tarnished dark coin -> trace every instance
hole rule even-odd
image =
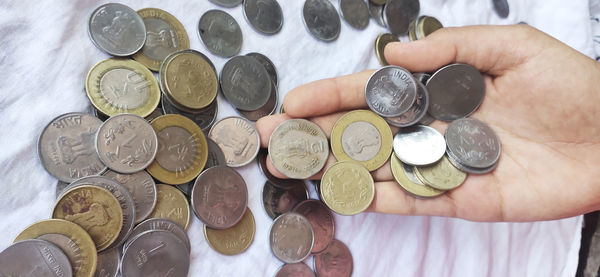
[[[398,35],[403,35],[407,34],[410,22],[415,19],[418,15],[420,10],[420,5],[419,0],[388,0],[384,8],[384,19],[391,33]]]
[[[292,211],[304,215],[310,222],[313,228],[314,234],[314,245],[311,252],[314,254],[321,252],[326,249],[333,239],[335,232],[335,223],[334,218],[331,212],[321,201],[314,199],[309,199],[299,203],[299,204],[294,207]]]
[[[384,119],[390,124],[397,127],[406,127],[414,125],[420,122],[427,112],[429,103],[429,96],[426,86],[420,83],[417,83],[417,98],[415,103],[408,111],[397,117],[389,117]]]
[[[509,14],[510,8],[509,10],[509,5],[507,0],[492,0],[494,9],[497,14],[500,18],[507,18]]]
[[[365,87],[365,98],[367,103],[371,110],[383,117],[394,117],[399,116],[410,109],[416,100],[417,90],[416,82],[409,71],[399,66],[385,66],[372,74]]]
[[[369,10],[367,4],[362,0],[340,0],[339,3],[342,17],[344,18],[349,25],[357,29],[361,30],[365,29],[368,25],[369,21]]]
[[[96,269],[94,276],[101,277],[116,277],[118,273],[119,269],[119,265],[120,255],[119,250],[117,247],[104,251],[98,254],[98,259]]]
[[[270,173],[267,167],[267,157],[268,153],[266,149],[262,148],[258,153],[257,160],[259,167],[267,179],[273,185],[282,189],[290,189],[297,186],[304,186],[304,181],[297,179],[281,179],[274,176]]]
[[[446,147],[446,142],[441,134],[436,130],[428,126],[418,125],[410,127],[402,128],[394,137],[393,146],[395,155],[403,162],[412,165],[428,165],[436,162],[441,159],[444,155]]]
[[[319,277],[348,277],[352,275],[353,267],[353,260],[351,252],[344,243],[336,239],[334,239],[327,248],[326,250],[314,256],[314,264],[316,272]]]
[[[270,239],[269,239],[272,252],[277,258],[286,263],[295,263],[300,262],[310,255],[314,240],[313,230],[310,222],[303,216],[297,213],[289,212],[276,218],[270,230]]]
[[[232,105],[238,109],[246,111],[251,111],[259,109],[266,104],[271,94],[272,83],[266,70],[257,59],[247,56],[237,56],[232,58],[224,65],[220,75],[220,83],[223,94]]]
[[[72,268],[68,258],[61,249],[48,241],[37,239],[30,239],[14,243],[10,246],[0,253],[0,276],[58,276],[69,277],[73,276]]]
[[[236,20],[232,16],[225,12],[220,10],[209,10],[201,16],[198,25],[198,33],[203,43],[209,51],[216,55],[224,57],[230,57],[235,55],[240,52],[243,39],[241,30]]]
[[[102,174],[103,176],[108,177],[116,181],[125,187],[130,193],[133,198],[135,206],[135,222],[136,224],[147,218],[152,212],[157,202],[157,188],[154,179],[146,171],[142,171],[132,174],[122,174],[109,170]]]
[[[367,1],[370,16],[374,19],[377,24],[383,27],[387,27],[386,26],[383,16],[384,5],[381,5],[375,4],[371,1]]]
[[[445,131],[445,136],[449,154],[453,156],[459,163],[467,166],[482,169],[490,167],[497,163],[500,157],[501,151],[501,147],[500,142],[494,131],[486,123],[474,118],[463,118],[452,122]]]
[[[223,153],[223,152],[219,146],[212,139],[208,138],[207,137],[208,151],[208,156],[206,164],[204,169],[207,169],[216,166],[223,165],[227,165],[227,162]]]
[[[209,132],[208,137],[218,144],[224,154],[227,161],[227,165],[231,167],[241,167],[251,162],[256,156],[260,148],[260,138],[258,132],[253,124],[244,118],[238,117],[226,117],[217,122],[211,129]]]
[[[244,1],[242,0],[208,0],[211,2],[224,7],[231,8],[236,6],[242,3]]]
[[[292,187],[288,189],[284,189],[274,186],[268,179],[263,186],[262,195],[263,206],[267,214],[273,219],[287,212],[291,211],[294,206],[303,201],[308,199],[308,192],[304,184]]]
[[[338,14],[334,6],[330,2],[329,0],[306,0],[303,9],[303,16],[304,22],[310,33],[318,39],[325,41],[332,41],[338,38],[341,28],[341,22]]]
[[[278,271],[275,275],[275,277],[315,277],[315,274],[312,269],[302,262],[298,262],[300,263],[288,264],[284,264]]]
[[[120,267],[122,275],[130,277],[155,276],[162,276],[185,277],[188,273],[190,262],[190,258],[188,250],[183,242],[174,234],[168,231],[160,230],[151,230],[143,233],[136,237],[136,238],[123,253],[123,258]]]
[[[263,66],[266,70],[273,83],[274,83],[276,87],[278,83],[278,77],[276,68],[272,61],[269,58],[262,54],[256,52],[252,52],[247,54],[246,55],[254,58],[258,60],[259,63],[263,65]]]
[[[163,230],[171,232],[179,238],[185,245],[189,253],[191,249],[190,242],[186,232],[180,225],[168,219],[162,218],[151,218],[142,222],[135,227],[131,233],[129,237],[130,238],[125,244],[124,248],[128,248],[128,247],[135,237],[147,231],[154,230]]]
[[[278,93],[275,84],[271,82],[272,85],[271,90],[271,94],[267,102],[262,107],[258,109],[253,111],[249,111],[237,110],[239,113],[247,119],[252,121],[256,121],[262,117],[270,115],[274,113],[276,109],[278,101]]]
[[[276,0],[243,0],[243,9],[244,15],[251,26],[261,33],[271,35],[279,32],[283,25],[283,13],[280,6]]]
[[[184,116],[190,119],[200,127],[202,131],[207,132],[211,128],[214,123],[218,113],[218,103],[216,98],[209,106],[201,110],[196,113],[189,113],[181,110],[174,106],[168,98],[163,93],[161,102],[162,104],[164,114],[179,114]]]
[[[113,56],[129,56],[139,51],[143,46],[146,40],[146,29],[142,18],[132,9],[122,4],[116,3],[107,3],[97,8],[91,15],[89,20],[88,31],[93,43],[100,49]]]

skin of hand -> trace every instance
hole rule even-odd
[[[386,45],[385,55],[389,64],[402,66],[412,72],[432,72],[450,63],[466,63],[478,68],[485,77],[486,95],[482,104],[471,116],[485,122],[493,128],[501,142],[502,152],[498,166],[493,172],[482,175],[470,174],[461,186],[438,197],[430,199],[420,199],[407,195],[393,179],[389,162],[372,173],[376,183],[376,196],[368,211],[386,213],[455,217],[476,221],[527,221],[550,220],[573,216],[600,209],[600,67],[598,63],[546,34],[529,26],[517,25],[513,26],[477,26],[441,29],[422,40],[407,43],[397,42]],[[262,146],[266,148],[270,135],[276,126],[289,118],[308,118],[320,126],[329,135],[336,120],[346,111],[367,108],[364,95],[364,85],[373,71],[365,71],[360,73],[312,82],[295,88],[286,95],[283,105],[286,113],[262,118],[256,125],[260,133]],[[431,126],[444,133],[448,123],[435,121]],[[269,163],[268,168],[275,176],[284,177]],[[336,159],[330,155],[326,168]],[[319,179],[324,170],[312,177]],[[391,128],[394,133],[399,129]]]

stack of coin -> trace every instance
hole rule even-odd
[[[422,39],[439,29],[443,28],[443,25],[436,18],[429,16],[421,16],[410,22],[409,28],[409,39],[412,41]]]

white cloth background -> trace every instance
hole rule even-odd
[[[86,73],[93,65],[109,56],[94,47],[87,35],[88,16],[102,1],[1,0],[0,8],[0,249],[5,249],[22,229],[39,220],[49,218],[54,203],[56,179],[45,172],[38,159],[36,149],[37,138],[45,125],[55,116],[65,113],[90,111],[90,104],[83,90]],[[582,216],[555,221],[526,223],[477,223],[451,218],[373,214],[362,214],[353,217],[336,216],[336,237],[346,243],[352,251],[354,262],[354,276],[572,276],[576,271]],[[161,8],[173,14],[183,23],[190,37],[191,47],[209,56],[219,72],[227,59],[211,55],[198,38],[196,25],[201,15],[209,9],[222,9],[234,16],[242,29],[244,39],[241,53],[258,52],[266,54],[276,65],[280,79],[280,102],[287,91],[306,82],[379,67],[373,48],[375,37],[386,30],[372,21],[365,31],[354,30],[342,20],[341,34],[335,42],[325,43],[314,39],[305,29],[301,16],[303,0],[280,0],[284,16],[284,26],[280,33],[272,36],[263,36],[252,29],[244,18],[242,8],[221,8],[205,0],[181,1],[127,1],[121,1],[136,10],[148,7]],[[512,24],[523,21],[548,33],[589,56],[593,55],[588,2],[555,0],[536,1],[510,0],[510,15],[506,20],[496,17],[490,0],[421,0],[421,14],[436,16],[446,27],[479,24]],[[271,222],[261,206],[261,191],[264,178],[255,164],[238,169],[247,182],[249,190],[249,205],[256,218],[256,235],[252,246],[243,254],[231,257],[223,256],[212,250],[204,239],[201,222],[194,216],[188,230],[192,245],[190,276],[272,276],[282,264],[271,254],[268,242],[268,233]],[[219,118],[236,114],[235,110],[219,95]],[[304,261],[312,267],[312,257]]]

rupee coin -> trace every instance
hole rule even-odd
[[[421,182],[431,187],[442,190],[451,190],[461,185],[467,177],[467,174],[457,168],[450,162],[445,155],[441,160],[431,165],[425,166],[417,166],[414,168],[414,172]]]
[[[252,123],[245,119],[240,117],[226,117],[215,123],[209,132],[207,136],[217,143],[223,152],[227,161],[227,165],[231,167],[241,167],[251,162],[257,155],[260,148],[260,138],[258,132]]]
[[[343,161],[334,164],[326,170],[322,177],[320,186],[321,194],[321,198],[328,207],[335,212],[342,215],[354,215],[362,212],[369,207],[374,198],[375,192],[375,188],[373,179],[368,170],[360,164],[350,161]]]
[[[327,42],[336,40],[338,38],[341,28],[341,24],[339,16],[334,6],[330,2],[329,0],[306,0],[303,9],[303,16],[304,24],[312,35],[318,39]]]
[[[242,0],[208,0],[211,2],[218,5],[223,6],[221,7],[231,8],[235,7],[239,5],[244,1]]]
[[[28,239],[12,244],[0,253],[0,276],[60,276],[69,277],[73,276],[72,267],[68,258],[59,247],[48,241],[37,239]]]
[[[143,46],[147,38],[144,22],[140,16],[131,8],[122,4],[116,3],[107,3],[94,10],[89,18],[88,31],[92,41],[99,49],[111,55],[124,57],[132,55],[139,51]]]
[[[401,129],[394,137],[393,147],[395,155],[403,162],[412,165],[427,165],[432,164],[440,160],[444,155],[446,147],[446,142],[443,136],[436,130],[428,126],[416,125]]]
[[[247,56],[235,56],[225,63],[221,72],[219,80],[223,94],[228,101],[235,107],[240,110],[249,111],[257,110],[266,104],[271,94],[272,83],[266,70],[263,66],[257,59]]]
[[[250,209],[248,208],[239,222],[232,226],[226,229],[213,229],[204,224],[204,234],[209,246],[218,252],[224,255],[236,255],[241,253],[250,247],[254,239],[256,229],[254,217]]]
[[[391,33],[397,35],[403,35],[407,34],[410,22],[418,16],[420,8],[419,0],[388,0],[384,8],[384,19]]]
[[[184,229],[186,229],[190,220],[190,210],[188,202],[184,194],[173,186],[162,184],[157,184],[157,190],[158,198],[157,203],[153,211],[148,218],[163,218],[168,219],[180,225]]]
[[[102,277],[116,277],[118,273],[119,267],[120,257],[119,248],[112,248],[102,252],[98,254],[98,260],[96,270],[93,276]]]
[[[304,184],[292,187],[288,189],[283,189],[276,186],[267,180],[263,186],[262,195],[263,207],[270,218],[274,219],[280,215],[290,211],[299,203],[308,199],[308,192]]]
[[[415,27],[417,39],[422,39],[439,29],[443,28],[443,26],[439,21],[439,20],[433,17],[429,16],[422,16],[417,19],[417,24]]]
[[[304,215],[310,222],[314,231],[314,245],[311,252],[313,254],[321,252],[326,249],[328,245],[332,242],[335,232],[335,223],[334,218],[331,212],[321,201],[313,199],[309,199],[301,202],[294,207],[292,211]]]
[[[499,140],[494,131],[486,123],[474,118],[464,118],[451,122],[446,130],[445,134],[448,151],[452,156],[462,164],[474,168],[488,168],[496,164],[500,158],[501,150],[501,145]]]
[[[298,262],[300,263],[286,264],[285,264],[279,268],[278,272],[275,275],[275,277],[314,277],[316,276],[312,269],[302,262]]]
[[[132,174],[122,174],[109,170],[102,174],[102,175],[115,181],[124,186],[130,193],[133,199],[135,207],[135,224],[139,223],[149,216],[153,211],[157,201],[157,191],[155,182],[151,176],[146,171],[142,171]]]
[[[271,79],[271,80],[277,87],[278,81],[278,77],[276,69],[274,64],[269,58],[262,54],[256,52],[252,52],[245,55],[257,59],[260,64],[262,64]]]
[[[352,255],[348,247],[342,242],[336,239],[334,239],[328,247],[322,252],[314,256],[314,266],[318,276],[321,277],[348,277],[352,275],[353,267],[353,260]]]
[[[386,27],[383,17],[383,13],[384,7],[383,5],[374,4],[373,1],[367,1],[370,16],[374,19],[377,24],[383,27]]]
[[[365,29],[368,25],[370,16],[369,15],[369,9],[367,5],[364,0],[340,0],[339,3],[341,14],[348,24],[354,28],[361,30]]]
[[[429,94],[426,87],[422,83],[417,83],[417,98],[413,106],[406,112],[399,116],[395,117],[389,117],[384,119],[390,124],[397,127],[406,127],[414,125],[418,123],[423,119],[427,112],[429,104]]]
[[[169,276],[184,277],[188,275],[190,263],[190,255],[184,243],[174,234],[168,231],[160,230],[151,230],[140,234],[136,239],[132,241],[128,248],[124,251],[122,260],[120,266],[120,270],[123,276],[133,277],[152,276]]]
[[[232,16],[225,12],[220,10],[209,10],[202,15],[198,24],[198,33],[201,40],[209,51],[218,56],[225,57],[230,57],[239,53],[241,49],[243,38],[240,27],[237,22]],[[243,2],[240,0],[239,3]]]
[[[385,66],[373,73],[367,82],[365,88],[365,99],[370,109],[374,112],[383,117],[393,117],[401,115],[410,109],[416,100],[417,94],[417,87],[416,82],[410,72],[403,68],[398,66]]]
[[[412,172],[412,166],[404,166],[402,162],[394,155],[392,155],[391,160],[391,167],[392,173],[394,178],[401,188],[411,195],[422,198],[429,198],[438,196],[444,193],[446,191],[436,189],[426,185],[421,182],[415,177],[411,180],[407,174],[405,170],[409,170]]]
[[[385,58],[384,51],[385,47],[388,43],[393,42],[399,41],[397,36],[392,34],[386,33],[382,34],[380,34],[377,38],[375,42],[375,49],[376,55],[379,61],[382,66],[385,66],[390,65],[389,64]]]
[[[179,109],[163,94],[162,100],[162,104],[163,110],[165,114],[178,114],[186,117],[190,119],[200,127],[203,132],[208,132],[214,123],[216,119],[218,112],[218,102],[216,98],[214,100],[209,106],[205,108],[194,113],[190,113]]]
[[[135,227],[131,233],[128,241],[125,243],[124,248],[128,248],[129,245],[133,240],[136,236],[147,231],[154,230],[163,230],[171,232],[177,236],[186,246],[188,253],[191,249],[191,245],[189,239],[186,232],[181,225],[176,223],[170,219],[162,218],[151,218],[142,222]]]
[[[298,213],[288,212],[276,218],[271,226],[269,240],[272,252],[277,258],[285,263],[297,263],[302,261],[310,255],[314,240],[314,235],[312,227],[308,219]]]
[[[279,32],[283,25],[283,13],[280,6],[276,0],[243,0],[243,12],[246,19],[251,26],[260,33],[271,35]]]
[[[266,149],[262,148],[259,152],[257,158],[257,162],[260,168],[264,175],[270,183],[276,187],[283,189],[289,189],[293,188],[297,186],[303,186],[304,184],[303,180],[293,179],[284,179],[278,178],[272,175],[269,171],[267,167],[267,157],[268,153]]]

